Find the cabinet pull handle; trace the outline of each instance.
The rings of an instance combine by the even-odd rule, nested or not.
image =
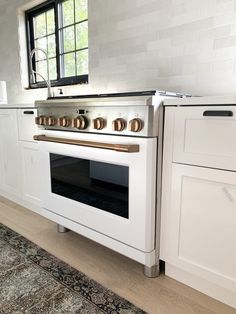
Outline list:
[[[34,111],[30,110],[26,110],[22,113],[25,114],[34,114]]]
[[[28,110],[26,110],[22,113],[25,114],[34,114],[34,111]]]
[[[206,110],[208,111],[204,111],[203,116],[207,116],[211,117],[211,116],[215,117],[213,116],[218,117],[231,117],[233,116],[233,112],[232,111],[222,110]]]

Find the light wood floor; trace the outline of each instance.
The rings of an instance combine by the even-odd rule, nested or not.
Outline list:
[[[141,308],[151,314],[236,314],[235,310],[199,292],[163,275],[158,278],[152,279],[145,278],[142,272],[142,266],[137,263],[75,233],[71,232],[64,234],[58,234],[56,230],[56,224],[18,205],[0,197],[0,222],[14,230],[40,246],[57,257],[86,274],[106,287],[112,290]]]

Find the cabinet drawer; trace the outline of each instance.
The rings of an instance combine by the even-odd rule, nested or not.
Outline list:
[[[37,109],[33,108],[25,108],[23,109],[18,109],[18,118],[19,136],[19,140],[33,142],[33,134],[34,136],[37,132],[37,127],[35,123],[35,118],[37,113]]]
[[[202,106],[198,107],[182,107],[176,108],[175,113],[174,140],[173,161],[175,162],[193,165],[197,165],[223,169],[236,170],[236,106]]]

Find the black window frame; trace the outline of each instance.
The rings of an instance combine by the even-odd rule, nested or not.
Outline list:
[[[44,81],[41,81],[34,83],[31,80],[30,65],[30,52],[35,48],[34,41],[34,34],[33,19],[34,17],[51,9],[54,9],[55,17],[55,30],[56,52],[56,60],[57,80],[51,80],[51,86],[53,87],[58,86],[62,86],[80,84],[87,84],[88,80],[89,74],[67,77],[60,77],[60,71],[61,73],[60,64],[60,54],[59,21],[59,13],[61,15],[60,4],[67,0],[48,0],[30,9],[25,12],[26,26],[26,32],[28,64],[28,71],[29,89],[33,89],[37,88],[48,87]],[[35,54],[32,61],[33,65],[33,70],[36,70]],[[89,20],[87,19],[83,20],[78,23],[84,22]],[[76,23],[71,25],[76,25]],[[90,49],[89,48],[84,49]]]

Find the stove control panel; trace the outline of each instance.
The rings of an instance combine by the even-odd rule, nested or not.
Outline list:
[[[145,137],[152,136],[153,132],[154,110],[153,106],[149,105],[129,106],[86,106],[82,107],[81,104],[78,106],[67,106],[65,105],[55,106],[44,105],[37,108],[38,114],[35,121],[39,128],[51,130],[64,130],[81,132],[124,135],[137,136],[143,136]]]

